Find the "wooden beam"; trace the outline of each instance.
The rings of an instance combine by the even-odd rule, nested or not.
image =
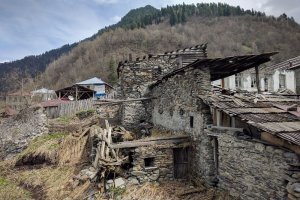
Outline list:
[[[122,148],[133,148],[142,146],[146,146],[164,144],[175,144],[182,143],[190,141],[189,136],[171,136],[169,137],[150,138],[149,138],[141,140],[129,141],[113,144],[111,144],[111,147],[115,149]]]
[[[255,69],[256,81],[257,93],[261,93],[260,86],[259,71],[258,66],[255,66]]]
[[[261,135],[261,139],[270,143],[276,146],[283,147],[284,147],[291,150],[299,155],[300,155],[300,146],[293,144],[289,143],[286,141],[267,132],[262,132]]]

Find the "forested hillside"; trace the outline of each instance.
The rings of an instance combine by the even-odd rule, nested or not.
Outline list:
[[[44,68],[45,72],[36,77],[29,79],[27,86],[30,89],[44,86],[56,89],[90,77],[97,76],[112,84],[116,83],[116,67],[118,62],[127,58],[129,53],[138,57],[148,53],[152,54],[203,43],[208,43],[208,53],[209,57],[247,54],[252,53],[260,53],[268,51],[280,51],[281,53],[275,57],[274,61],[278,61],[298,55],[300,52],[300,30],[299,26],[293,19],[288,17],[284,14],[279,17],[266,16],[264,13],[251,10],[244,10],[239,7],[233,7],[226,4],[205,4],[201,3],[196,5],[181,5],[169,6],[160,10],[149,6],[132,10],[118,23],[109,27],[104,28],[90,38],[82,41],[68,53],[62,56]]]

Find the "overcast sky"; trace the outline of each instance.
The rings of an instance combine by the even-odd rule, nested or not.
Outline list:
[[[193,0],[104,0],[0,0],[0,62],[16,60],[28,55],[36,55],[60,46],[73,43],[89,37],[105,26],[113,24],[117,22],[131,9],[147,5],[151,5],[157,8],[175,4],[183,3],[220,2],[216,0],[197,1]],[[245,9],[252,9],[265,12],[269,15],[279,16],[280,14],[285,13],[289,16],[293,16],[298,23],[300,22],[300,0],[221,0],[221,2],[236,6],[239,5]]]

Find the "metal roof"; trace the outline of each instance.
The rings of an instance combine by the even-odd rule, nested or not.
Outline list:
[[[86,80],[83,81],[75,84],[79,85],[101,85],[106,83],[99,78],[95,77],[87,80]]]
[[[194,62],[173,71],[163,76],[161,80],[159,80],[150,87],[152,87],[158,84],[163,80],[166,79],[191,68],[209,68],[211,79],[211,81],[213,81],[221,79],[241,72],[260,65],[266,62],[270,61],[270,57],[278,53],[279,52],[270,52],[272,53],[267,53],[255,55],[250,55],[236,56],[221,58],[213,58],[199,59]]]
[[[54,93],[55,95],[55,91],[54,90],[50,90],[46,88],[42,88],[31,92],[33,94],[39,93],[42,94],[47,94]]]

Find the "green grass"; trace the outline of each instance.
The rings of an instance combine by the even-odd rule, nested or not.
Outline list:
[[[21,188],[13,182],[6,179],[2,177],[0,177],[0,199],[4,199],[15,200],[21,199],[24,200],[31,199],[32,194],[28,191],[22,188]]]
[[[67,124],[71,122],[72,121],[72,117],[64,116],[60,117],[55,120],[60,123]]]
[[[83,119],[91,116],[97,111],[93,109],[89,109],[91,110],[87,110],[76,113],[76,115],[79,119]]]

